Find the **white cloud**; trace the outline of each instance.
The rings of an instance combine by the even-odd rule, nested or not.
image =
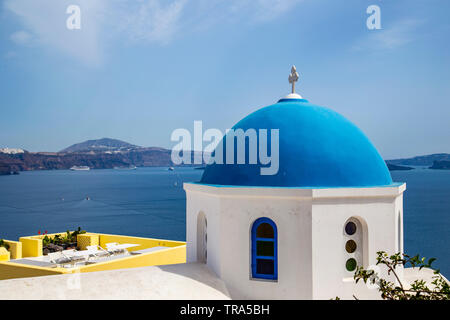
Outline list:
[[[14,33],[10,38],[17,44],[25,44],[31,41],[47,49],[55,49],[89,64],[101,64],[106,51],[108,41],[142,42],[166,45],[176,37],[181,37],[186,30],[190,32],[204,29],[205,24],[209,27],[222,22],[246,22],[251,21],[259,23],[276,18],[286,12],[302,0],[159,0],[138,0],[132,1],[120,0],[5,0],[4,5],[6,9],[16,15],[22,22],[25,30]],[[81,10],[81,30],[67,30],[66,21],[69,16],[66,12],[68,5],[78,5]]]
[[[405,20],[400,20],[392,25],[379,30],[367,30],[369,36],[359,41],[353,48],[357,50],[379,50],[394,49],[408,44],[416,39],[418,35],[418,27],[424,23],[424,20],[414,19],[403,19]]]
[[[117,6],[114,11],[119,13],[115,20],[121,21],[120,31],[124,31],[131,40],[138,41],[145,41],[166,44],[187,30],[202,30],[224,22],[231,22],[235,23],[251,21],[260,23],[277,18],[303,0],[197,0],[193,1],[181,0],[141,0],[133,5],[128,3],[119,10]]]
[[[173,1],[167,4],[167,1],[151,0],[141,1],[136,5],[132,6],[128,5],[128,11],[120,11],[119,19],[122,23],[119,29],[124,32],[133,41],[146,41],[166,44],[170,42],[175,34],[179,29],[179,22],[184,8],[188,0],[179,0]]]
[[[13,13],[20,19],[27,30],[35,36],[36,42],[47,48],[55,48],[60,51],[88,63],[96,64],[101,61],[102,53],[99,46],[99,24],[102,18],[102,9],[104,8],[105,0],[36,0],[32,1],[26,0],[6,0],[5,5],[6,9]],[[82,18],[83,22],[81,30],[69,30],[66,26],[66,21],[69,16],[66,12],[67,7],[72,4],[76,4],[82,7]]]
[[[23,31],[19,31],[15,32],[10,36],[11,40],[17,44],[21,45],[25,45],[29,44],[32,38],[31,34],[27,32],[22,30]]]
[[[387,29],[377,35],[376,35],[375,39],[381,47],[387,48],[389,49],[405,45],[411,42],[415,39],[416,31],[417,27],[423,23],[423,20],[419,20],[407,19],[408,20],[403,20],[396,24],[392,26],[392,28]]]
[[[297,5],[297,4],[303,0],[232,0],[232,10],[237,13],[241,13],[242,10],[247,11],[247,17],[256,21],[265,21],[272,20],[277,18],[281,15],[285,13]]]

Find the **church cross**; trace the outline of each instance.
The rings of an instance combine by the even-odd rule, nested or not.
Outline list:
[[[295,82],[297,82],[299,78],[299,74],[297,73],[296,68],[295,66],[292,66],[291,71],[291,75],[290,73],[288,80],[290,81],[288,82],[292,84],[292,93],[295,93]]]

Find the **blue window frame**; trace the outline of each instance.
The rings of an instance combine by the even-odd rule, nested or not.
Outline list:
[[[270,218],[258,218],[253,224],[251,232],[251,237],[252,247],[251,251],[252,257],[252,277],[255,278],[277,280],[277,273],[278,269],[277,262],[277,228],[275,223]]]

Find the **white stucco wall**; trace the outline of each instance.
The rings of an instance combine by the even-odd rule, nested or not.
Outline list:
[[[207,264],[226,284],[232,298],[239,299],[329,299],[337,296],[352,299],[355,293],[361,298],[378,298],[377,290],[369,290],[362,284],[355,286],[351,273],[345,270],[345,262],[348,257],[345,250],[344,224],[351,217],[358,217],[367,227],[363,249],[363,259],[365,267],[375,263],[376,252],[382,250],[392,253],[398,251],[398,213],[402,213],[402,195],[406,185],[381,188],[304,189],[298,188],[261,188],[221,187],[196,184],[185,184],[187,199],[187,254],[188,262],[196,261],[197,233],[197,216],[200,211],[207,216],[208,252]],[[271,218],[276,224],[278,231],[278,281],[256,279],[251,279],[251,228],[254,221],[261,217]]]
[[[352,299],[354,294],[361,298],[377,298],[380,294],[375,290],[366,290],[367,286],[360,286],[361,289],[356,290],[353,278],[353,273],[346,270],[345,266],[346,260],[352,256],[345,251],[346,238],[344,229],[346,221],[351,217],[357,218],[363,224],[363,241],[357,245],[363,245],[363,264],[365,268],[376,264],[376,252],[385,251],[392,254],[398,252],[397,223],[397,216],[405,185],[396,187],[353,189],[346,189],[344,193],[337,194],[333,189],[323,189],[315,192],[312,210],[313,214],[312,231],[314,253],[313,257],[314,299],[329,299],[338,296],[344,299]],[[387,277],[386,273],[381,275]]]
[[[221,241],[222,271],[221,278],[226,282],[232,296],[237,298],[247,299],[251,298],[262,299],[283,299],[289,297],[295,297],[299,299],[310,299],[311,285],[311,201],[307,198],[291,198],[247,196],[234,196],[221,198]],[[256,279],[251,279],[251,228],[255,220],[261,217],[266,217],[274,221],[277,226],[278,236],[278,281]],[[292,250],[295,246],[296,250]]]

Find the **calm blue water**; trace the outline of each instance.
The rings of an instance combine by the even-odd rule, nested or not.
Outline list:
[[[438,260],[432,265],[438,267],[447,278],[450,277],[450,170],[433,170],[418,168],[416,170],[406,171],[395,171],[391,172],[393,180],[399,182],[406,182],[406,190],[404,196],[404,247],[405,253],[412,255],[419,254],[428,258],[434,257]]]
[[[135,170],[115,170],[111,169],[83,171],[75,171],[65,170],[22,172],[17,176],[0,176],[0,238],[16,239],[20,236],[37,234],[38,230],[52,232],[58,232],[81,227],[88,231],[181,240],[185,240],[185,194],[182,188],[183,182],[198,181],[203,171],[190,168],[178,168],[174,171],[169,171],[165,168],[139,168]],[[88,195],[91,200],[85,200]]]
[[[203,171],[190,168],[178,168],[174,171],[169,171],[165,168],[140,168],[132,171],[113,170],[69,171],[64,170],[24,172],[17,176],[0,176],[0,238],[15,240],[20,236],[36,234],[38,230],[52,232],[58,232],[79,227],[94,232],[120,234],[179,240],[185,240],[185,193],[181,186],[183,182],[199,181]],[[404,201],[404,220],[405,252],[438,258],[437,265],[445,275],[450,277],[450,171],[417,169],[412,171],[393,171],[392,176],[395,181],[408,183]],[[91,200],[85,200],[88,195]]]

